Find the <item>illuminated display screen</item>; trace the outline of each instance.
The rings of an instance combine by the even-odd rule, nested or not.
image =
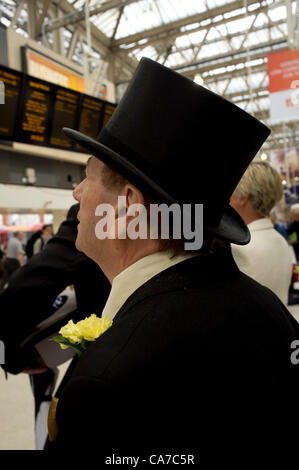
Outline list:
[[[62,127],[68,127],[79,131],[91,137],[96,137],[103,126],[107,123],[116,107],[114,104],[50,83],[4,67],[0,65],[0,80],[4,85],[4,104],[0,104],[0,139],[59,148],[84,151],[67,138],[61,131]]]
[[[116,106],[115,105],[106,103],[105,109],[104,111],[103,126],[105,126],[111,117],[114,111]]]
[[[4,96],[2,97],[0,107],[0,135],[2,139],[10,140],[14,137],[14,132],[18,110],[19,98],[21,94],[22,78],[22,74],[5,68],[0,67],[0,79],[3,89],[1,90]]]
[[[60,88],[58,88],[56,94],[54,101],[54,107],[51,131],[50,136],[50,145],[57,146],[65,148],[72,148],[72,143],[61,131],[62,127],[76,128],[77,113],[78,113],[80,101],[80,94],[75,92]]]
[[[79,131],[91,137],[96,136],[99,132],[102,126],[103,109],[106,102],[84,95],[82,101],[79,124]]]
[[[32,78],[26,77],[25,81],[25,85],[21,101],[21,121],[15,133],[16,140],[24,143],[47,144],[50,121],[50,111],[51,99],[52,85]]]

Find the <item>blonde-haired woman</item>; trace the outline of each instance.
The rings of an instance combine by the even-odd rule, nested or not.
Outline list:
[[[272,209],[281,199],[283,195],[282,182],[278,173],[269,163],[262,161],[254,161],[249,166],[239,183],[231,198],[231,206],[237,210],[248,226],[251,234],[251,242],[245,246],[239,246],[232,244],[232,254],[240,270],[273,291],[285,305],[287,305],[289,288],[291,282],[293,258],[292,250],[284,238],[274,228],[269,216]]]

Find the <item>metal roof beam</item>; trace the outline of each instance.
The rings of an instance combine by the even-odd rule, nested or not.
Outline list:
[[[47,25],[46,30],[48,32],[61,27],[64,27],[70,24],[74,24],[83,21],[85,18],[85,10],[78,10],[74,8],[72,14],[68,14],[61,18],[57,18]],[[89,9],[89,17],[91,17],[105,12],[112,9],[120,9],[132,3],[135,3],[141,0],[111,0],[106,2],[100,6]]]
[[[119,10],[118,17],[116,23],[114,27],[113,33],[111,39],[111,45],[114,40],[116,35],[119,24],[124,10],[124,6],[122,6]]]
[[[92,47],[100,53],[103,60],[109,60],[111,52],[110,45],[110,39],[105,35],[92,23],[90,25],[91,30],[92,42]],[[123,55],[119,56],[118,54],[117,60],[122,63],[123,68],[131,74],[133,73],[138,63],[137,59],[127,56]],[[67,0],[60,0],[57,5],[65,14],[72,13],[76,10],[71,6]],[[80,33],[82,37],[86,38],[86,32],[84,24],[77,24],[76,29]]]
[[[132,44],[144,39],[147,39],[162,35],[167,35],[171,32],[176,35],[180,32],[180,28],[196,23],[200,23],[203,21],[231,12],[235,10],[244,8],[244,0],[237,0],[203,12],[180,19],[167,24],[137,33],[114,41],[114,45],[116,47],[127,44]],[[247,0],[248,5],[260,3],[256,0]],[[232,17],[227,20],[230,21],[234,20],[237,17]],[[251,11],[254,15],[259,9]],[[268,8],[265,4],[262,9]],[[184,31],[183,34],[188,34],[188,31]],[[240,16],[244,19],[244,13]],[[193,32],[191,29],[189,35]],[[216,24],[221,24],[217,22]]]
[[[66,53],[66,55],[67,59],[71,60],[74,53],[77,42],[79,39],[79,33],[77,29],[76,30],[72,32],[72,35],[68,49]]]
[[[91,23],[91,31],[94,44],[92,45],[96,48],[102,53],[109,53],[109,48],[110,40],[100,31]],[[71,6],[67,0],[61,0],[55,4],[61,10],[63,14],[71,14],[77,11]],[[80,34],[81,33],[85,38],[86,34],[85,24],[78,24],[76,28],[77,28]],[[48,32],[48,30],[45,31]]]
[[[52,0],[42,0],[42,11],[38,19],[36,27],[36,37],[38,37],[41,33],[41,28],[44,21],[48,12],[48,10],[52,2]],[[38,7],[36,6],[35,6],[36,8]]]
[[[288,48],[287,41],[283,40],[276,41],[268,41],[250,49],[250,54],[249,59],[247,48],[233,52],[229,52],[203,59],[200,61],[194,61],[172,68],[187,77],[193,79],[196,74],[198,73],[202,75],[204,73],[238,64],[259,59],[263,59],[270,53],[285,50]],[[214,74],[214,81],[216,81],[221,75],[230,73],[227,71],[220,75]],[[117,84],[123,83],[121,79]],[[210,76],[212,82],[213,75]],[[243,71],[244,76],[244,68]]]
[[[204,41],[204,45],[206,45],[212,44],[223,41],[228,37],[226,36],[222,37],[220,37]],[[242,36],[246,34],[246,31],[239,31],[237,32],[229,35],[229,39],[234,38]],[[259,26],[252,29],[251,33],[253,33],[265,30],[268,26],[269,25],[261,25],[263,26]],[[182,51],[191,49],[191,46],[184,46],[185,47],[174,48],[173,51],[174,52]],[[272,22],[271,27],[272,28],[273,28],[282,24],[286,24],[284,20],[280,20],[276,22]],[[198,44],[195,43],[191,45],[195,48],[201,45],[201,44],[202,43]],[[283,34],[282,35],[287,41],[287,35]],[[238,49],[234,50],[238,52]]]
[[[230,22],[242,19],[244,19],[244,14],[242,13],[232,17],[226,18],[221,18],[212,21],[208,24],[200,25],[191,29],[187,31],[186,30],[182,31],[180,29],[172,31],[169,31],[165,34],[161,34],[152,38],[150,38],[146,41],[144,41],[140,44],[136,43],[130,47],[125,47],[125,45],[120,45],[119,50],[126,52],[126,53],[131,52],[136,49],[140,50],[156,43],[162,41],[166,38],[169,40],[174,39],[201,31],[207,30],[208,31],[212,28],[217,28],[218,26],[225,25]],[[252,12],[253,15],[257,15],[260,13],[268,11],[268,7],[263,6],[256,9]],[[115,49],[118,50],[118,48]]]
[[[224,72],[219,74],[210,75],[206,75],[202,74],[202,78],[203,78],[205,84],[214,83],[224,80],[229,79],[235,78],[242,77],[246,74],[246,71],[245,66],[244,68],[238,69],[236,68],[235,70],[231,71]],[[251,66],[251,72],[254,76],[255,73],[263,72],[267,70],[267,64],[266,63],[259,65]]]
[[[195,62],[191,62],[174,67],[173,69],[187,76],[194,76],[194,74],[212,70],[237,64],[255,60],[260,58],[264,58],[268,53],[288,49],[287,41],[283,40],[276,41],[268,41],[260,44],[250,49],[250,54],[249,58],[247,48],[233,52],[229,52]]]
[[[23,10],[25,2],[25,0],[20,0],[16,8],[15,14],[11,20],[10,28],[12,28],[16,25],[21,12]]]
[[[268,98],[269,96],[268,87],[256,87],[258,88],[253,88],[253,92],[251,97],[248,89],[237,92],[231,93],[227,93],[223,95],[225,98],[235,103],[237,103],[246,102],[251,100],[255,101],[261,99]],[[263,95],[259,95],[259,93],[263,93]]]

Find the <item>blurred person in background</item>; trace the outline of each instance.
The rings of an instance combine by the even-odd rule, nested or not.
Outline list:
[[[275,230],[269,217],[271,209],[281,200],[283,193],[282,181],[278,173],[269,163],[262,161],[256,161],[251,163],[240,181],[231,198],[230,206],[237,210],[248,226],[251,234],[251,241],[245,246],[239,246],[232,244],[232,254],[240,270],[274,292],[286,306],[288,301],[288,295],[292,274],[293,255],[291,250],[283,236]]]
[[[275,212],[275,209],[273,209],[270,214],[270,219],[273,224],[275,230],[276,230],[288,241],[287,223],[279,220]]]
[[[26,244],[25,250],[26,254],[28,260],[34,255],[40,252],[51,238],[53,236],[52,225],[48,224],[47,225],[43,225],[42,229],[35,232],[30,236]]]
[[[298,203],[291,205],[291,213],[293,220],[288,226],[287,230],[289,242],[293,247],[295,251],[296,255],[297,261],[299,260],[299,203]]]
[[[6,286],[11,276],[19,267],[24,265],[24,248],[22,242],[24,240],[24,236],[23,232],[15,232],[13,237],[8,240],[6,248],[6,257],[4,265],[4,274],[0,284],[0,292]]]
[[[53,236],[52,225],[43,225],[42,229],[41,230],[40,235],[35,241],[33,247],[33,253],[34,255],[41,251],[44,247],[45,245],[50,239]]]

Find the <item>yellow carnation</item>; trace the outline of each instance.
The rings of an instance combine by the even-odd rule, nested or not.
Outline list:
[[[94,341],[108,329],[112,325],[112,321],[107,315],[102,318],[98,318],[95,314],[90,315],[92,316],[86,318],[83,320],[79,321],[76,325],[81,336],[83,338],[87,341]]]
[[[82,335],[77,325],[79,324],[74,324],[73,320],[70,320],[65,326],[60,329],[59,333],[65,338],[69,340],[72,344],[79,343],[82,339]]]

